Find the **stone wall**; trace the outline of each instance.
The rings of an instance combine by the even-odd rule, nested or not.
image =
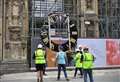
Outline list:
[[[29,67],[27,63],[26,65],[26,62],[20,61],[15,61],[17,62],[13,61],[15,62],[10,61],[12,62],[1,62],[0,67],[0,75],[11,73],[17,73],[24,72],[28,72],[29,71]]]
[[[4,73],[8,73],[24,71],[28,70],[29,66],[28,68],[27,55],[27,46],[28,30],[29,28],[28,21],[29,23],[28,18],[28,0],[0,0],[0,60],[1,61],[0,66],[0,72]],[[5,11],[1,12],[3,10]],[[1,4],[2,1],[2,6]]]
[[[27,0],[4,0],[4,6],[5,4],[4,11],[5,9],[4,15],[5,13],[4,20],[5,20],[4,22],[3,37],[4,35],[3,42],[3,59],[4,61],[23,60],[27,60],[27,40],[28,34],[27,36],[28,32],[28,7]]]

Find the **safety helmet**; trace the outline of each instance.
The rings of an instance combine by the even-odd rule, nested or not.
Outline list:
[[[83,49],[88,51],[89,49],[90,48],[86,47]]]
[[[82,45],[77,46],[80,48],[81,47],[82,49]]]
[[[77,52],[81,50],[77,49],[75,51]]]
[[[84,46],[80,45],[78,47],[80,51],[84,48],[82,47]]]
[[[41,48],[44,47],[40,44],[39,43],[37,48]]]

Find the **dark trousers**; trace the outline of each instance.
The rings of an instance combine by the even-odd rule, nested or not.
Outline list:
[[[83,72],[82,68],[75,68],[75,71],[74,76],[75,78],[78,70],[80,71],[80,75],[83,76]]]
[[[84,82],[88,82],[87,79],[88,79],[87,74],[89,76],[90,82],[94,82],[93,79],[92,69],[85,69],[83,70],[84,76]]]
[[[46,64],[44,64],[43,74],[45,74],[46,68]]]
[[[60,79],[61,69],[61,67],[64,73],[65,78],[67,78],[66,65],[64,64],[58,64],[58,75],[57,79],[59,80]]]

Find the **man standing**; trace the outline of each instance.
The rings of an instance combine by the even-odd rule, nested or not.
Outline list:
[[[44,65],[43,75],[46,76],[47,76],[46,72],[47,62],[47,56],[46,52],[47,50],[45,48],[45,59],[46,61]]]
[[[83,54],[82,45],[79,45],[80,54]]]
[[[94,59],[94,57],[90,52],[89,54],[89,49],[87,47],[83,49],[84,52],[82,57],[81,58],[83,65],[83,72],[84,78],[84,82],[88,82],[87,79],[88,78],[87,75],[88,73],[90,80],[90,82],[94,82],[93,78],[92,69],[95,57]]]
[[[81,79],[83,76],[82,68],[81,57],[82,54],[80,54],[80,50],[78,49],[76,49],[75,58],[74,56],[75,66],[75,70],[74,77],[75,79],[78,69],[80,72],[81,77],[80,75]]]
[[[60,48],[58,53],[57,54],[56,59],[58,66],[58,73],[57,80],[61,80],[60,79],[61,67],[64,73],[64,75],[67,81],[69,81],[66,70],[66,59],[67,61],[66,53],[61,49],[63,48]]]
[[[34,53],[33,58],[35,61],[36,68],[37,74],[37,82],[43,82],[43,74],[45,63],[46,63],[45,58],[45,51],[43,50],[43,46],[40,44],[38,44],[38,46]]]

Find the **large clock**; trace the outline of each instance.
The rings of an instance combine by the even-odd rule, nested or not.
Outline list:
[[[75,47],[77,39],[77,32],[76,25],[69,20],[69,23],[68,22],[68,17],[63,13],[57,13],[59,12],[50,14],[48,18],[49,18],[48,21],[48,25],[43,26],[41,30],[41,37],[44,44],[48,47],[55,51],[58,51],[59,50],[59,46],[63,46],[64,50],[65,51],[69,49],[69,41],[71,45],[71,47],[70,45],[71,49]],[[69,24],[69,28],[68,29],[68,24]],[[68,33],[70,33],[70,37],[69,35]]]

